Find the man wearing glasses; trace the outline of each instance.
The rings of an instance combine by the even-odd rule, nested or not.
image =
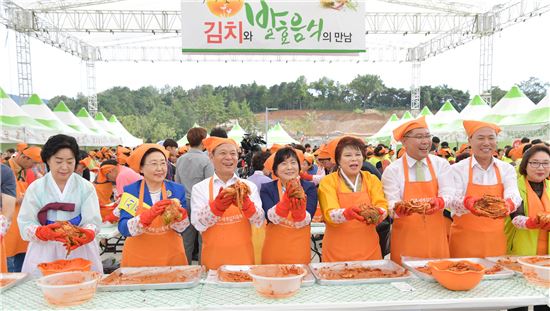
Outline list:
[[[443,217],[443,208],[451,202],[454,197],[450,165],[446,160],[429,153],[432,143],[432,137],[424,116],[403,124],[393,131],[393,136],[397,141],[401,141],[406,150],[406,154],[387,167],[382,176],[383,188],[394,221],[391,238],[391,259],[396,262],[401,263],[401,256],[407,256],[425,258],[442,258],[449,257],[449,250],[447,234],[448,221]],[[427,203],[425,209],[420,212],[409,209],[411,200]]]
[[[456,198],[452,208],[453,222],[450,235],[450,253],[452,257],[478,257],[501,256],[506,254],[506,238],[504,228],[504,217],[495,219],[481,216],[474,207],[475,202],[485,195],[489,195],[504,199],[507,210],[507,215],[515,211],[522,200],[518,191],[516,171],[514,167],[494,157],[493,154],[497,147],[497,135],[501,130],[496,124],[485,122],[464,120],[463,124],[468,137],[472,155],[469,159],[460,162],[452,166],[453,182],[456,192]]]

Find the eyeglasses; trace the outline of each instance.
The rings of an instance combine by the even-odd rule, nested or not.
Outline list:
[[[538,168],[542,166],[544,168],[548,168],[550,167],[550,163],[548,162],[528,162],[529,166],[533,168]]]
[[[403,137],[411,138],[419,140],[431,140],[433,137],[433,135],[429,134],[428,135],[424,135],[420,136],[422,135],[409,136],[405,136]]]
[[[164,168],[168,165],[167,164],[166,162],[161,162],[163,163],[147,163],[143,165],[148,166],[155,168],[155,169],[158,168]]]

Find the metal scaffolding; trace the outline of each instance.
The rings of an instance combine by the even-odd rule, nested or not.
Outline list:
[[[97,109],[97,99],[95,95],[95,61],[198,62],[202,61],[225,62],[402,62],[412,62],[411,109],[420,109],[420,63],[429,58],[477,39],[481,42],[480,55],[479,91],[489,102],[492,77],[493,34],[505,28],[550,11],[550,0],[517,0],[501,3],[491,8],[483,8],[484,2],[463,3],[450,0],[379,0],[384,2],[416,8],[428,9],[435,12],[365,12],[367,52],[356,56],[319,56],[313,57],[298,55],[182,55],[180,47],[167,44],[163,46],[137,46],[137,43],[153,41],[157,43],[168,36],[179,36],[181,32],[182,18],[180,10],[99,10],[89,6],[117,2],[121,0],[38,0],[34,1],[0,0],[0,23],[17,32],[18,79],[20,95],[29,95],[32,91],[32,76],[30,60],[29,36],[80,58],[86,62],[87,76],[87,89],[90,102],[89,110],[93,114]],[[375,35],[425,36],[421,43],[409,44],[371,45],[379,40]],[[92,34],[113,33],[113,39],[107,44],[93,44]],[[116,34],[140,34],[142,36],[127,43],[128,38],[118,39]]]
[[[487,36],[482,36],[480,39],[480,50],[479,73],[479,94],[488,104],[492,106],[492,97],[491,93],[492,83],[492,74],[493,52],[493,38],[492,34]]]
[[[86,63],[87,88],[88,104],[88,110],[91,115],[95,116],[98,110],[97,96],[96,87],[96,79],[95,60],[87,60]]]
[[[420,61],[416,61],[412,63],[412,77],[411,82],[412,80],[411,89],[411,110],[414,112],[418,112],[420,109],[421,104],[420,99],[420,94],[421,72],[421,65]]]
[[[29,37],[24,33],[16,32],[16,44],[17,66],[18,84],[20,101],[23,101],[27,99],[31,96],[33,90],[32,83],[32,76],[31,53]]]

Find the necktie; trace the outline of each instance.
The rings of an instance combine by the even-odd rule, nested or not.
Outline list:
[[[416,181],[425,181],[425,179],[423,165],[422,161],[417,161],[415,164]]]

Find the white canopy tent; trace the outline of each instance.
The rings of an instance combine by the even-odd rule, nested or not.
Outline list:
[[[460,115],[463,120],[481,120],[488,115],[491,114],[491,108],[479,95],[475,95],[470,101],[466,107],[460,112]]]
[[[297,141],[290,136],[283,128],[280,123],[275,124],[272,128],[268,130],[267,137],[267,141],[268,147],[272,146],[274,144],[280,144],[282,145],[294,143],[298,143],[298,141]]]
[[[131,147],[132,148],[137,146],[143,144],[143,139],[138,138],[134,136],[130,133],[127,130],[118,120],[115,115],[111,115],[111,116],[108,121],[111,127],[111,129],[115,130],[122,139],[122,145],[127,147]]]
[[[85,134],[72,128],[68,126],[59,119],[48,107],[40,98],[37,94],[32,94],[25,104],[20,107],[27,113],[27,114],[46,127],[51,129],[57,134],[64,134],[72,136],[76,139],[79,144],[84,145],[89,145]]]
[[[55,135],[57,132],[41,124],[31,117],[6,94],[2,88],[0,88],[0,143],[15,143],[24,142],[34,144],[44,144],[50,136]]]
[[[92,131],[101,136],[105,138],[105,146],[111,146],[120,145],[122,142],[120,138],[115,137],[98,125],[91,117],[85,108],[81,108],[77,114],[77,118]]]
[[[69,109],[63,101],[60,101],[53,110],[53,113],[63,122],[70,127],[82,133],[85,137],[83,145],[88,146],[105,146],[104,138],[91,130],[78,119]]]

